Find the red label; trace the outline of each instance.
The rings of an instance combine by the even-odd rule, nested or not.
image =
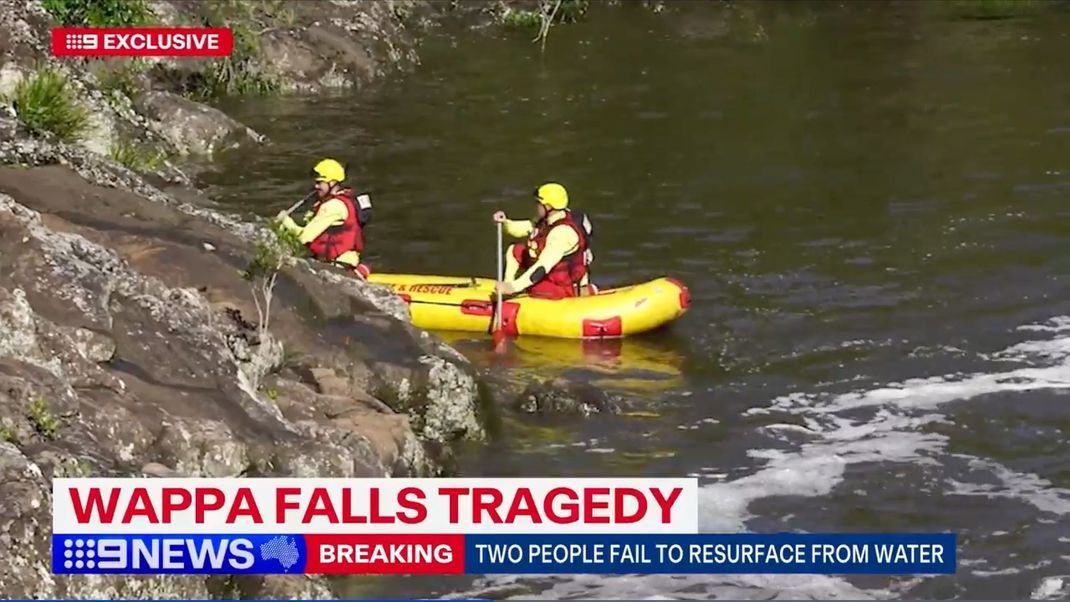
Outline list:
[[[603,320],[591,319],[583,320],[582,325],[583,338],[601,338],[618,337],[622,335],[622,319],[618,316]]]
[[[464,535],[368,534],[318,534],[305,536],[307,555],[306,574],[462,574],[464,570]]]
[[[77,28],[60,27],[51,29],[51,49],[54,56],[100,57],[105,56],[177,56],[198,57],[227,56],[231,54],[233,46],[233,36],[230,28]]]
[[[474,300],[466,300],[461,303],[461,310],[463,314],[479,316],[493,316],[494,310],[494,304],[488,301]]]

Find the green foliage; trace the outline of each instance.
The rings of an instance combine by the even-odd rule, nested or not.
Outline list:
[[[566,23],[577,22],[585,16],[590,6],[590,0],[540,0],[538,10],[514,9],[504,4],[501,8],[501,18],[504,24],[518,28],[539,30],[547,24]]]
[[[268,388],[265,392],[268,398],[273,401],[277,401],[279,397],[279,393],[277,389],[273,388]]]
[[[507,10],[502,17],[502,21],[506,26],[519,29],[527,29],[535,31],[539,30],[542,25],[542,14],[536,11],[526,10]]]
[[[27,412],[27,417],[37,433],[47,439],[54,439],[61,425],[59,420],[52,414],[48,404],[43,398],[36,398],[29,406]]]
[[[577,22],[585,16],[590,4],[589,0],[562,0],[556,14],[555,19],[556,22],[567,23]]]
[[[159,170],[164,164],[165,156],[163,152],[130,140],[122,139],[114,141],[109,150],[109,154],[112,159],[134,171],[141,172],[149,172]]]
[[[269,95],[280,90],[276,80],[262,71],[259,59],[261,53],[260,36],[267,31],[281,26],[290,28],[296,21],[296,14],[281,0],[272,0],[264,2],[252,2],[248,0],[218,0],[207,7],[208,11],[201,23],[206,26],[232,28],[234,45],[231,55],[212,61],[204,72],[203,82],[190,94],[200,101],[235,95]],[[254,31],[250,25],[263,26],[260,32]]]
[[[259,38],[247,27],[242,25],[232,25],[234,40],[234,47],[231,55],[212,62],[206,71],[203,87],[200,91],[201,98],[216,98],[234,95],[267,95],[278,91],[279,87],[277,82],[260,71],[256,60],[260,52]]]
[[[55,135],[63,141],[72,142],[81,138],[89,124],[89,113],[78,100],[66,77],[61,73],[46,69],[20,81],[14,92],[13,103],[19,118],[31,133],[38,135],[49,132]]]
[[[107,93],[118,91],[130,98],[134,98],[142,92],[140,77],[148,68],[148,63],[139,57],[129,60],[125,60],[115,65],[98,70],[96,76],[101,90]]]
[[[297,19],[296,12],[288,6],[286,0],[267,0],[258,5],[275,27],[289,28],[296,25]],[[395,14],[397,15],[400,8],[395,6]]]
[[[7,442],[15,444],[19,444],[19,440],[16,431],[12,428],[6,425],[2,425],[0,428],[0,439]]]
[[[54,468],[53,477],[84,477],[91,476],[97,472],[96,467],[91,461],[85,459],[74,457],[64,457]]]
[[[43,6],[59,24],[71,26],[112,27],[124,27],[146,25],[152,23],[152,14],[146,0],[43,0]]]
[[[537,32],[534,42],[541,42],[544,49],[547,36],[552,26],[557,23],[567,23],[579,21],[586,13],[589,7],[589,0],[540,0],[538,10],[515,10],[503,4],[501,18],[503,23],[507,26],[520,29],[533,30]]]
[[[271,229],[271,234],[257,242],[252,256],[245,270],[240,272],[243,279],[249,283],[258,317],[258,331],[261,341],[266,337],[270,323],[273,295],[279,272],[290,257],[304,253],[305,247],[300,241],[298,235],[277,224]]]
[[[242,278],[251,282],[272,277],[281,269],[288,257],[304,255],[305,245],[301,243],[297,234],[285,229],[280,225],[273,225],[271,229],[271,235],[263,238],[256,244],[253,255],[245,270],[241,271]]]

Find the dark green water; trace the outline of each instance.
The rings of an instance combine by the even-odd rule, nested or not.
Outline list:
[[[669,330],[593,355],[571,343],[521,342],[506,359],[514,374],[567,374],[628,390],[652,414],[596,418],[584,422],[509,420],[502,440],[465,453],[464,473],[498,475],[696,475],[702,480],[702,520],[705,530],[907,531],[954,530],[961,537],[956,576],[884,579],[791,576],[607,577],[459,580],[405,578],[352,582],[352,594],[438,596],[480,588],[529,597],[806,598],[810,597],[1063,598],[1070,594],[1070,285],[1070,13],[1055,8],[1011,20],[962,20],[942,2],[723,5],[680,3],[657,15],[635,7],[595,10],[584,23],[553,29],[544,55],[523,35],[443,32],[423,46],[420,69],[355,97],[250,100],[228,108],[275,143],[229,157],[214,192],[237,209],[269,216],[305,193],[307,169],[321,155],[342,158],[376,203],[369,260],[378,271],[492,275],[495,267],[492,210],[528,213],[531,188],[550,178],[567,184],[574,202],[599,220],[596,280],[605,285],[671,274],[691,286],[694,309]],[[487,369],[496,369],[482,340],[457,345]]]

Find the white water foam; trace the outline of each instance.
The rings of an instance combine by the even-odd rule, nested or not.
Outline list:
[[[1031,594],[1031,599],[1044,600],[1064,600],[1070,598],[1070,576],[1055,576],[1044,578]]]
[[[970,467],[984,470],[994,475],[1000,482],[1001,486],[986,484],[964,483],[951,480],[954,494],[978,496],[993,498],[1001,497],[1022,500],[1032,505],[1040,511],[1059,515],[1070,514],[1070,490],[1054,487],[1051,482],[1036,475],[1015,472],[995,462],[974,458],[969,458]]]
[[[755,450],[749,455],[769,460],[757,473],[731,481],[705,485],[700,492],[701,529],[722,532],[743,529],[750,516],[748,508],[755,500],[777,496],[825,496],[842,481],[847,465],[863,462],[887,462],[938,463],[933,457],[945,447],[945,436],[917,431],[923,425],[946,421],[942,415],[931,413],[918,415],[917,411],[931,411],[948,402],[967,400],[994,393],[1045,390],[1070,390],[1070,337],[1057,337],[1023,342],[992,355],[990,359],[1027,364],[1011,370],[992,373],[958,374],[912,379],[878,388],[830,396],[795,394],[778,397],[768,407],[751,410],[746,414],[767,414],[771,412],[788,412],[803,417],[805,428],[786,429],[781,425],[766,427],[774,436],[791,434],[811,439],[794,450]],[[991,461],[972,459],[1000,479],[1001,488],[956,484],[957,494],[1013,497],[1025,500],[1042,511],[1063,514],[1070,512],[1070,491],[1056,489],[1038,476],[1017,473]],[[1060,334],[1070,329],[1070,317],[1059,316],[1046,323],[1023,326],[1022,331]],[[855,420],[839,415],[864,408],[876,408],[876,416]]]
[[[921,427],[949,421],[935,410],[948,402],[973,399],[990,393],[1070,389],[1070,337],[1022,342],[993,355],[991,359],[1023,364],[1008,371],[912,379],[878,388],[830,396],[796,394],[775,398],[768,407],[751,410],[747,414],[790,413],[802,419],[804,426],[774,424],[763,427],[791,449],[752,450],[748,455],[766,462],[756,473],[732,480],[704,484],[699,491],[700,529],[706,532],[736,532],[744,530],[751,515],[748,507],[756,500],[778,496],[822,497],[844,480],[848,465],[869,462],[894,462],[939,465],[937,458],[945,452],[947,438],[942,434],[921,432]],[[798,575],[611,576],[574,575],[553,577],[532,588],[542,590],[537,594],[525,592],[509,599],[857,599],[889,599],[920,582],[918,578],[891,582],[889,589],[863,590],[838,577]],[[955,494],[1021,498],[1043,512],[1062,514],[1070,512],[1070,491],[1058,489],[1036,475],[1018,473],[990,460],[959,456],[996,477],[1001,488],[954,482]],[[1044,580],[1033,593],[1035,600],[1067,597],[1067,586],[1063,577]],[[497,575],[479,581],[484,591],[523,586],[531,578]],[[1070,328],[1070,317],[1058,317],[1045,324],[1022,326],[1023,331],[1060,334]],[[875,411],[866,418],[847,418],[840,414],[869,407]],[[971,559],[962,559],[961,566],[970,566]]]

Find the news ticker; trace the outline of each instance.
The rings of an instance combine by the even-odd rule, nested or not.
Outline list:
[[[431,575],[536,574],[944,574],[956,572],[956,539],[954,534],[753,534],[641,535],[388,535],[152,535],[54,536],[52,561],[54,574],[427,574]]]
[[[953,574],[956,564],[955,534],[698,534],[697,480],[693,479],[143,479],[54,479],[52,571],[61,574],[679,574],[691,573]]]

